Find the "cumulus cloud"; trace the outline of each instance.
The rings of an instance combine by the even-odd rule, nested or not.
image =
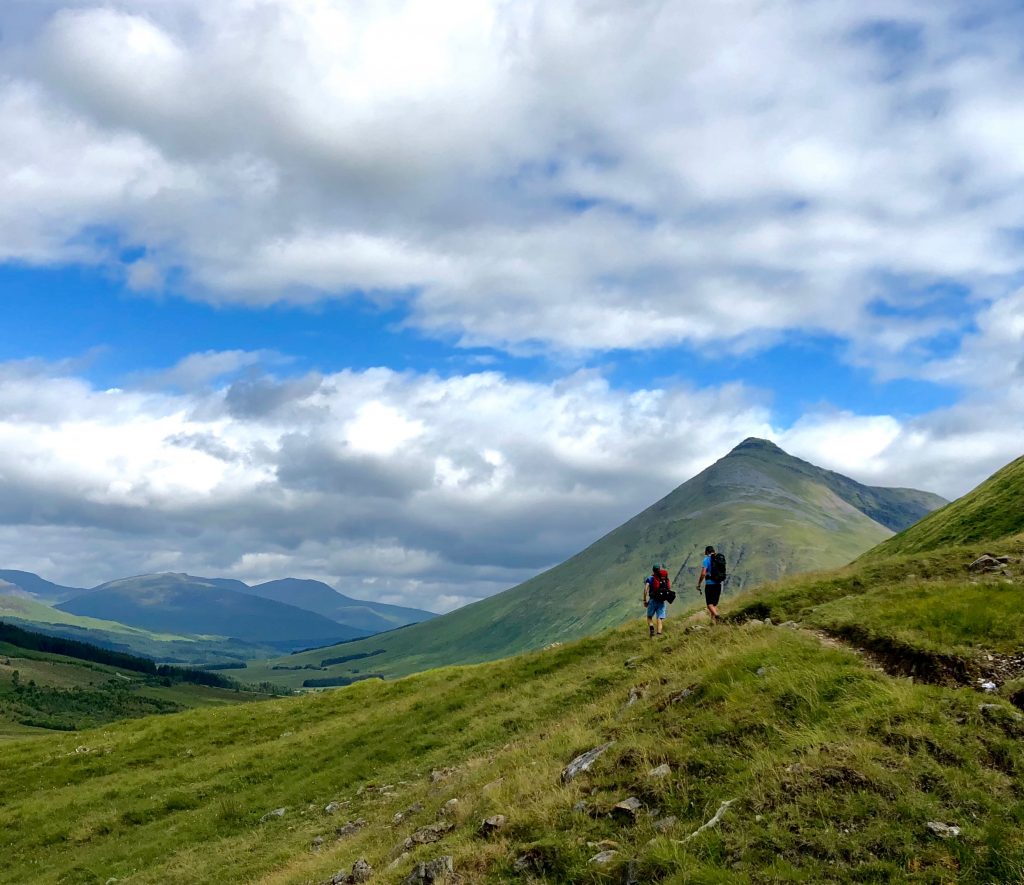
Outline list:
[[[258,581],[290,575],[320,578],[358,595],[441,610],[498,592],[574,553],[685,481],[749,435],[773,438],[794,454],[868,482],[921,487],[954,497],[1020,453],[1021,383],[983,404],[976,401],[912,420],[841,413],[808,414],[789,427],[775,426],[759,392],[736,386],[704,390],[675,386],[626,391],[597,374],[579,371],[550,383],[515,380],[493,371],[447,377],[376,369],[285,379],[263,376],[248,381],[271,407],[238,409],[234,381],[177,392],[156,392],[145,388],[99,389],[79,378],[33,366],[0,364],[0,562],[73,585],[89,585],[118,576],[157,570],[182,570]],[[199,361],[218,364],[208,352]]]
[[[0,150],[6,200],[0,211],[1,258],[40,261],[119,261],[109,241],[145,247],[147,257],[124,268],[128,286],[145,292],[174,282],[187,297],[255,305],[360,295],[404,301],[412,326],[473,344],[583,351],[715,339],[739,348],[759,347],[789,329],[825,332],[851,342],[851,359],[884,364],[889,374],[917,374],[937,335],[962,333],[1022,269],[1012,232],[1024,219],[1020,135],[1024,69],[1015,43],[1021,14],[1014,4],[996,2],[968,20],[956,3],[895,2],[561,3],[344,4],[324,0],[118,1],[14,4],[2,14],[15,44],[1,63],[0,118],[17,129]],[[898,307],[936,281],[954,281],[975,299],[923,307],[921,316],[879,324],[877,306]]]

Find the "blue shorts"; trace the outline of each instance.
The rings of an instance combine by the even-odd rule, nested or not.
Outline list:
[[[667,601],[658,602],[653,599],[650,599],[647,605],[647,617],[650,618],[656,617],[659,619],[664,620],[667,616]]]

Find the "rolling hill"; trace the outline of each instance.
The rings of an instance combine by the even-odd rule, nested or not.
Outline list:
[[[986,539],[995,539],[1024,531],[1024,455],[1006,466],[966,495],[954,502],[936,511],[871,551],[870,556],[875,557],[922,552],[956,544],[962,545]]]
[[[5,583],[38,600],[51,604],[62,602],[86,592],[84,589],[59,585],[46,580],[35,574],[20,570],[12,570],[0,569],[0,593],[11,596],[10,589],[4,589]]]
[[[435,882],[489,885],[512,882],[905,883],[979,885],[1024,882],[1024,713],[1024,607],[1011,602],[1024,591],[1024,534],[1006,537],[982,534],[972,542],[889,556],[880,550],[834,572],[786,577],[734,597],[728,622],[711,629],[702,614],[676,623],[665,640],[647,640],[639,621],[553,648],[475,666],[453,667],[280,701],[119,722],[85,733],[7,742],[0,757],[0,828],[6,836],[1,882],[272,882],[278,885],[341,882],[362,859],[381,885],[428,881],[421,863],[453,870]],[[996,545],[1012,559],[1005,574],[970,576],[964,566],[985,549]],[[593,749],[591,766],[574,777],[565,774],[567,763]],[[978,691],[979,677],[994,679],[994,691]],[[985,525],[990,516],[982,507],[972,515]]]
[[[240,592],[222,579],[203,579],[177,573],[166,573],[121,579],[107,583],[57,606],[60,611],[117,622],[153,631],[208,636],[232,637],[288,650],[342,641],[367,635],[366,631],[343,625],[315,613],[290,605]]]
[[[793,457],[768,441],[749,438],[700,474],[566,562],[514,588],[441,617],[332,650],[323,649],[251,669],[263,678],[286,679],[297,687],[311,675],[297,668],[308,665],[321,667],[320,678],[362,676],[369,672],[395,676],[446,664],[478,662],[560,642],[622,623],[640,613],[641,582],[654,560],[667,562],[684,605],[696,597],[693,589],[704,546],[710,542],[728,556],[730,572],[729,593],[789,574],[841,566],[945,502],[939,496],[913,490],[870,487]],[[351,661],[322,666],[324,660],[356,655]]]
[[[248,587],[243,591],[259,597],[289,604],[308,610],[369,633],[377,633],[414,623],[418,623],[435,617],[434,613],[419,609],[397,606],[352,598],[344,595],[323,582],[305,579],[286,578]]]

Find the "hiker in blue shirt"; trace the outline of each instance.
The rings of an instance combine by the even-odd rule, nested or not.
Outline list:
[[[719,619],[718,606],[724,581],[726,577],[725,555],[717,554],[713,546],[708,545],[705,549],[701,572],[697,582],[697,591],[701,591],[703,582],[704,588],[705,602],[713,624],[718,623]]]

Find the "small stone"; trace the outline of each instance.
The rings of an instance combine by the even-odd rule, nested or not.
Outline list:
[[[645,696],[645,688],[641,686],[637,686],[630,689],[627,701],[626,706],[630,707]]]
[[[355,820],[347,822],[336,830],[336,836],[340,839],[356,833],[368,824],[362,817]]]
[[[641,801],[634,795],[615,804],[611,811],[612,816],[632,822],[635,822],[642,807]]]
[[[672,772],[670,765],[664,763],[647,772],[649,777],[658,778],[662,778],[670,776]]]
[[[572,809],[573,813],[586,813],[588,809],[588,806],[586,802],[581,800],[573,804]]]
[[[453,798],[445,802],[439,813],[441,816],[448,817],[454,816],[457,812],[459,804],[459,800],[457,798]]]
[[[373,870],[370,864],[364,859],[359,859],[354,864],[348,880],[352,883],[365,883],[373,876]]]
[[[318,836],[312,840],[311,845],[311,849],[315,850],[319,849],[324,843],[324,837]]]
[[[926,825],[927,829],[941,838],[951,838],[958,837],[961,833],[960,827],[956,826],[934,821],[929,821]]]
[[[995,692],[998,687],[996,683],[989,680],[990,681],[981,681],[980,684],[981,689],[986,692]]]
[[[633,656],[624,660],[624,666],[628,668],[635,668],[638,663],[642,661],[642,656]]]
[[[666,833],[672,829],[677,824],[678,820],[675,816],[669,815],[654,822],[654,829],[660,833]]]
[[[763,666],[756,671],[756,677],[764,677],[768,672],[768,668]]]
[[[285,817],[286,811],[286,807],[281,807],[266,813],[260,819],[261,822],[265,822],[272,819]]]
[[[604,865],[612,862],[619,852],[612,850],[603,851],[590,858],[590,863],[600,865]]]
[[[445,780],[451,776],[454,772],[454,768],[444,768],[440,769],[436,769],[431,771],[429,778],[431,783],[438,783]]]
[[[1001,570],[1004,563],[999,559],[988,554],[984,554],[968,565],[969,572],[982,573],[996,572]]]
[[[324,807],[324,813],[334,815],[340,808],[340,804],[336,802],[331,802]]]
[[[754,821],[759,823],[764,821],[764,815],[760,814],[756,814],[754,819],[756,820]]]
[[[688,628],[689,632],[701,632],[705,631],[709,629],[707,625],[702,624],[698,624],[692,626]]]
[[[425,863],[421,862],[414,867],[412,871],[403,881],[403,885],[434,885],[434,883],[442,883],[448,880],[454,872],[453,858],[449,854]]]
[[[792,629],[799,629],[799,625],[796,621],[789,620],[778,625],[783,628]]]
[[[669,697],[669,702],[672,704],[676,704],[691,696],[695,691],[695,686],[690,686]]]
[[[770,617],[766,617],[763,621],[764,625],[767,626],[773,626],[773,622],[771,618]]]
[[[506,815],[498,814],[484,819],[481,824],[480,829],[481,834],[485,836],[489,836],[504,828],[507,823]]]
[[[561,779],[563,783],[567,783],[571,781],[580,774],[590,769],[596,760],[608,750],[615,742],[609,742],[578,756],[571,761],[561,773]]]

